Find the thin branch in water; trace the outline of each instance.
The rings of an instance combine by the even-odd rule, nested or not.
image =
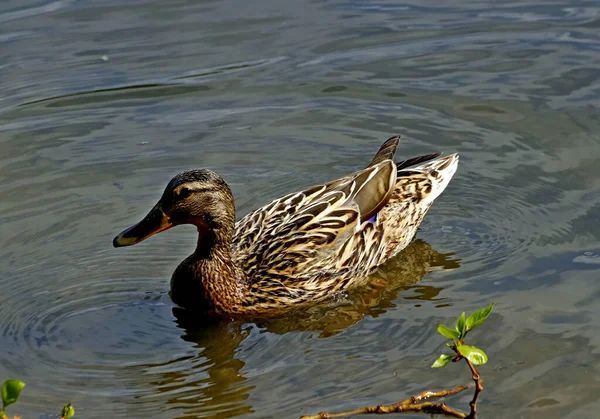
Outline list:
[[[368,406],[353,410],[333,413],[324,412],[311,416],[303,416],[299,419],[329,419],[360,414],[379,414],[405,412],[422,412],[432,414],[441,414],[452,417],[459,418],[466,418],[467,414],[453,409],[442,403],[420,402],[426,399],[444,397],[456,394],[474,386],[473,385],[463,385],[450,389],[435,392],[428,390],[400,402],[388,405],[380,405]]]
[[[464,385],[458,386],[452,389],[444,390],[439,391],[435,392],[427,390],[418,395],[412,397],[400,403],[413,404],[426,399],[433,398],[438,398],[456,394],[470,388],[474,387],[474,384]]]
[[[480,375],[473,365],[469,360],[465,358],[465,362],[466,361],[472,373],[472,377],[475,383],[475,390],[473,398],[470,404],[471,411],[467,417],[469,419],[475,419],[476,417],[477,403],[479,395],[483,389],[483,381],[480,376]]]
[[[468,332],[484,322],[491,313],[494,303],[490,303],[486,308],[479,310],[466,317],[464,311],[459,318],[454,329],[441,324],[436,328],[439,334],[452,341],[452,344],[446,343],[457,355],[441,354],[432,365],[432,368],[440,368],[452,362],[459,362],[464,359],[472,374],[473,383],[466,386],[460,386],[450,389],[435,392],[428,390],[402,401],[393,404],[368,406],[348,411],[332,413],[324,412],[311,416],[303,416],[299,419],[328,419],[361,414],[379,414],[405,412],[420,412],[464,419],[476,419],[478,397],[483,390],[483,380],[474,365],[481,365],[486,363],[488,358],[484,351],[476,347],[464,344],[464,339]],[[444,403],[423,402],[427,399],[443,397],[459,393],[474,386],[474,395],[470,403],[470,410],[469,414],[450,408]]]

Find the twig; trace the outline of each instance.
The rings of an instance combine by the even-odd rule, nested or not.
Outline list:
[[[465,358],[465,362],[466,361],[472,373],[472,377],[475,383],[475,390],[473,398],[470,404],[471,409],[467,419],[476,419],[476,406],[478,399],[479,395],[483,389],[483,381],[480,376],[480,375],[473,365],[469,360]]]
[[[456,394],[470,388],[474,387],[474,384],[464,385],[458,386],[452,389],[444,390],[439,391],[435,392],[427,390],[418,395],[413,396],[409,399],[407,399],[399,403],[406,404],[413,404],[425,399],[432,398],[438,398]]]
[[[380,405],[368,406],[349,411],[330,413],[324,412],[311,416],[303,416],[299,419],[328,419],[360,414],[379,414],[403,412],[422,412],[432,414],[441,414],[452,417],[459,418],[467,418],[467,414],[453,409],[443,403],[419,402],[426,399],[443,397],[461,392],[474,386],[472,384],[464,386],[459,386],[452,389],[444,390],[435,392],[428,390],[400,402],[388,405]]]
[[[368,406],[348,411],[331,413],[325,412],[310,416],[303,416],[299,419],[329,419],[361,414],[379,414],[405,412],[421,412],[465,419],[476,419],[478,398],[483,389],[483,380],[470,359],[480,364],[487,362],[487,355],[477,347],[464,345],[464,339],[468,332],[483,322],[491,313],[494,303],[485,308],[472,313],[467,319],[464,311],[456,323],[455,330],[441,324],[437,327],[437,332],[453,342],[445,344],[457,354],[453,356],[441,354],[431,367],[440,368],[451,362],[459,362],[464,359],[472,374],[473,383],[467,386],[459,386],[451,389],[435,392],[428,390],[402,401],[393,404]],[[470,404],[470,410],[469,414],[450,408],[444,403],[423,402],[427,399],[443,397],[461,392],[474,386],[475,390]]]

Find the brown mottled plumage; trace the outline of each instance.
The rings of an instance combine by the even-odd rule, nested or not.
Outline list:
[[[156,233],[180,224],[194,224],[198,230],[198,244],[195,252],[181,263],[172,276],[171,295],[175,303],[184,307],[224,316],[258,316],[269,315],[305,302],[318,300],[362,281],[379,266],[408,245],[432,202],[447,186],[457,167],[458,155],[442,156],[431,154],[396,163],[392,161],[400,136],[395,136],[385,142],[367,168],[339,179],[279,198],[249,214],[236,223],[233,196],[227,184],[214,172],[204,169],[183,172],[170,181],[158,203],[141,222],[118,235],[113,241],[114,247],[135,244]]]

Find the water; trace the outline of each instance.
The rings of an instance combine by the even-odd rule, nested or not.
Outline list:
[[[600,286],[598,274],[600,257],[600,112],[600,6],[593,1],[497,2],[275,1],[102,1],[6,1],[0,7],[0,378],[19,377],[28,384],[13,412],[28,417],[58,412],[65,402],[73,402],[80,417],[285,417],[396,401],[429,387],[437,388],[470,381],[466,368],[428,369],[444,346],[434,327],[495,300],[497,308],[485,327],[473,334],[474,343],[486,349],[491,361],[480,369],[487,385],[479,406],[483,418],[590,418],[600,409]],[[374,278],[371,284],[297,316],[269,322],[198,325],[174,310],[167,293],[170,273],[194,246],[194,229],[182,226],[128,249],[112,249],[114,235],[140,218],[154,204],[171,175],[190,167],[211,167],[232,185],[240,215],[282,194],[343,175],[367,163],[381,142],[396,132],[404,134],[398,158],[437,151],[461,153],[459,172],[423,222],[416,242]],[[453,407],[467,407],[469,394],[450,399]]]

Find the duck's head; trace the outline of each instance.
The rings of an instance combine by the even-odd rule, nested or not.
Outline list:
[[[200,169],[183,172],[177,175],[167,185],[161,198],[143,220],[122,232],[114,238],[113,243],[114,247],[129,246],[140,242],[155,234],[180,224],[194,224],[198,229],[200,236],[212,240],[217,237],[230,237],[232,233],[235,219],[234,199],[228,186],[222,178],[213,171],[206,169]]]

